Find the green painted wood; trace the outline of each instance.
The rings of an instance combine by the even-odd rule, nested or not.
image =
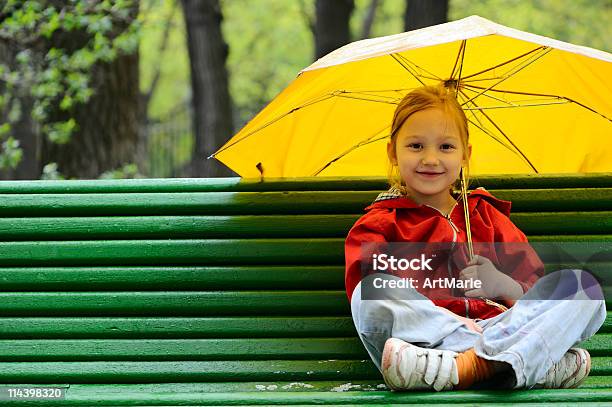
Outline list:
[[[511,215],[511,219],[516,225],[520,229],[527,235],[536,235],[591,234],[609,234],[612,230],[612,212],[603,212],[570,212],[532,213],[520,213]]]
[[[154,338],[255,338],[328,337],[357,336],[351,316],[328,316],[322,315],[298,317],[293,316],[237,317],[214,316],[210,317],[128,317],[38,317],[0,318],[0,339],[66,338],[71,339],[137,338],[141,339]],[[612,316],[609,315],[610,324],[612,328]]]
[[[344,263],[344,238],[322,238],[320,239],[236,239],[228,240],[211,239],[155,240],[81,241],[56,242],[52,241],[32,242],[0,242],[0,266],[44,266],[105,265],[157,265],[168,264],[173,265],[196,264],[200,265],[279,264],[295,265],[306,264],[338,265]]]
[[[270,238],[316,237],[320,238],[345,237],[351,227],[360,216],[354,215],[288,215],[282,216],[262,215],[258,216],[146,216],[130,217],[60,218],[8,218],[0,219],[0,235],[2,240],[77,240],[144,239],[179,239],[192,238],[197,239],[212,238]]]
[[[359,219],[359,215],[261,215],[257,216],[148,216],[49,218],[0,218],[0,239],[5,241],[24,240],[156,239],[251,238],[299,238],[303,237],[322,238],[345,237],[352,226]],[[612,212],[557,212],[555,213],[521,213],[512,215],[512,219],[520,229],[528,235],[541,234],[555,235],[578,234],[612,234]]]
[[[124,362],[120,361],[110,362],[0,362],[0,383],[48,383],[51,377],[54,382],[75,383],[143,383],[200,381],[209,382],[232,381],[321,380],[351,380],[379,378],[380,373],[369,360],[358,361],[276,360],[274,361],[202,361]]]
[[[14,267],[0,268],[0,288],[4,291],[82,291],[113,290],[117,291],[134,290],[165,290],[170,287],[175,290],[210,290],[301,289],[344,289],[344,266],[303,266],[228,266],[206,267],[195,266],[131,267]]]
[[[363,213],[364,208],[371,204],[380,191],[281,191],[277,192],[194,192],[152,193],[46,194],[0,194],[0,216],[11,217],[71,216],[78,212],[81,216],[120,215],[217,215],[282,214],[330,214]],[[513,201],[513,212],[599,211],[609,210],[612,199],[612,188],[568,188],[558,190],[542,189],[490,190],[497,198]]]
[[[224,290],[321,289],[342,290],[345,286],[345,269],[343,265],[331,266],[283,266],[272,265],[268,266],[225,266],[211,267],[189,266],[143,267],[134,266],[114,267],[0,267],[0,288],[4,291],[120,291],[134,290],[141,291],[174,289],[199,291],[208,290]],[[602,284],[612,285],[609,271],[612,267],[612,261],[596,262],[590,261],[588,266],[592,273],[601,278]],[[584,268],[584,261],[558,263],[545,263],[547,272],[571,268]]]
[[[512,202],[512,212],[538,212],[589,211],[610,210],[612,203],[612,188],[573,188],[551,189],[547,188],[545,189],[493,189],[489,190],[495,197]]]
[[[75,384],[66,389],[66,400],[47,400],[43,405],[92,405],[109,406],[160,405],[167,406],[190,405],[291,405],[295,406],[308,405],[350,406],[357,405],[399,405],[426,405],[433,404],[467,406],[495,404],[503,406],[520,405],[525,407],[540,406],[552,403],[556,406],[577,405],[581,406],[604,405],[611,392],[607,389],[569,389],[501,391],[479,391],[443,392],[439,393],[375,391],[358,381],[359,386],[349,391],[339,391],[353,382],[268,382],[222,383],[228,390],[210,391],[216,388],[215,384],[190,383],[128,384],[109,385],[105,384]],[[287,386],[299,384],[313,386],[314,390],[295,390]],[[37,405],[24,401],[2,403],[8,406]],[[334,392],[325,389],[338,389]]]
[[[64,338],[73,339],[82,338],[106,339],[137,338],[143,339],[162,338],[255,338],[329,337],[357,336],[350,316],[317,316],[295,317],[284,316],[248,317],[229,317],[215,316],[206,318],[196,317],[185,317],[181,318],[171,317],[56,317],[0,318],[0,339],[35,339],[39,338],[60,339]],[[605,321],[598,334],[612,334],[612,311],[608,311]],[[608,350],[612,347],[610,343],[604,343]]]
[[[92,339],[70,340],[0,340],[0,361],[72,361],[115,360],[138,361],[175,360],[245,360],[306,359],[362,359],[369,358],[359,339],[355,337],[348,338],[281,338],[259,339],[172,339],[104,340]]]
[[[167,292],[41,292],[37,293],[19,292],[0,292],[0,316],[155,316],[186,316],[195,315],[199,316],[296,315],[322,315],[333,316],[348,315],[349,305],[345,291],[278,291],[203,291],[183,292],[179,291]],[[610,288],[605,288],[604,293],[607,305],[611,304]]]
[[[333,214],[360,213],[377,196],[378,192],[346,191],[338,192],[312,191],[306,192],[287,191],[283,192],[260,192],[152,193],[59,194],[0,194],[0,215],[13,217],[72,216],[77,212],[82,216],[119,215],[224,215],[275,214]]]
[[[208,382],[186,383],[156,383],[134,384],[76,384],[68,386],[56,383],[57,387],[67,388],[67,400],[76,401],[76,397],[87,395],[101,402],[111,394],[131,395],[135,399],[145,400],[149,397],[162,397],[166,394],[235,393],[253,392],[265,394],[270,392],[281,393],[300,393],[329,392],[355,394],[365,391],[369,391],[387,394],[388,390],[381,377],[379,380],[329,381],[317,381],[309,380],[301,382],[282,381],[266,382],[259,381],[255,382],[250,381],[244,382]],[[609,377],[601,376],[587,377],[579,389],[596,388],[606,388],[605,383],[610,388]],[[457,397],[468,394],[477,393],[476,391],[462,391],[452,393]],[[572,391],[555,389],[549,391]],[[411,393],[417,395],[423,393]]]
[[[309,177],[307,178],[269,178],[262,182],[260,179],[221,178],[145,179],[110,180],[28,181],[0,181],[0,193],[6,194],[45,193],[82,193],[173,192],[207,192],[230,191],[289,191],[312,190],[316,191],[335,190],[380,190],[387,189],[386,177]],[[478,187],[508,189],[533,188],[612,188],[612,173],[595,173],[593,174],[530,174],[522,175],[512,174],[472,177],[470,181],[470,188]]]
[[[0,217],[0,236],[9,241],[0,244],[0,283],[2,308],[0,326],[0,382],[44,383],[50,377],[61,382],[114,383],[96,396],[78,395],[73,404],[89,404],[84,397],[105,404],[211,404],[390,403],[431,403],[440,401],[436,394],[399,395],[386,392],[352,391],[350,396],[340,400],[330,388],[306,399],[303,389],[292,398],[290,388],[278,393],[230,387],[246,380],[293,383],[316,380],[381,381],[356,337],[342,286],[343,238],[363,208],[384,186],[384,181],[372,179],[349,185],[348,179],[257,182],[228,179],[133,183],[33,185],[15,187],[0,183],[0,193],[13,194],[0,200]],[[549,188],[556,182],[566,190],[493,190],[498,197],[515,201],[513,219],[535,242],[611,241],[610,201],[612,174],[600,178],[562,177],[511,177],[498,181],[497,188]],[[587,382],[590,398],[580,389],[569,391],[563,402],[596,401],[612,396],[611,328],[610,313],[600,333],[583,345],[594,355],[592,375]],[[144,394],[116,398],[118,383],[200,381],[200,389],[217,386],[217,398],[200,390],[166,392],[156,399]],[[529,392],[529,398],[521,398],[519,391],[499,399],[499,392],[491,401],[532,403],[558,401],[556,391]],[[488,392],[472,392],[480,399],[452,400],[480,404]],[[380,399],[367,398],[374,392],[385,396]],[[268,192],[288,189],[304,192]],[[25,219],[9,218],[22,213]],[[610,270],[604,258],[603,270]],[[596,185],[603,188],[581,190]],[[38,194],[27,197],[18,193]]]
[[[188,264],[212,266],[239,265],[307,265],[344,265],[344,238],[314,238],[310,239],[278,238],[276,239],[192,239],[158,240],[74,241],[0,242],[0,267],[65,266],[118,265],[125,266],[136,265],[140,266],[153,265],[184,265]],[[561,242],[569,245],[583,243],[593,246],[599,243],[602,248],[607,248],[612,240],[612,235],[569,235],[547,236],[530,236],[531,243],[544,242]],[[549,260],[544,257],[543,261]]]
[[[245,360],[306,359],[368,359],[368,355],[357,336],[345,338],[283,338],[261,339],[170,339],[106,340],[92,339],[70,340],[0,340],[0,361],[87,361],[102,360],[106,361],[117,360],[143,361],[180,360]],[[599,334],[579,346],[588,350],[592,356],[612,356],[610,349],[612,335]]]
[[[612,356],[612,335],[610,334],[598,333],[592,337],[578,346],[588,350],[591,356]]]
[[[599,242],[607,244],[612,241],[612,235],[605,235],[587,234],[582,235],[552,235],[554,236],[546,235],[527,235],[530,242],[550,242],[573,243],[595,243]]]
[[[140,361],[136,362],[120,361],[54,362],[0,362],[0,383],[48,383],[51,376],[55,382],[74,383],[143,383],[204,381],[209,382],[232,381],[265,381],[348,380],[376,379],[380,377],[380,373],[370,360],[295,360],[237,361]],[[612,357],[593,357],[592,361],[591,376],[612,376]]]
[[[53,292],[25,293],[0,292],[0,316],[118,316],[180,316],[283,315],[322,315],[331,316],[348,315],[349,305],[345,291],[281,291],[277,291],[161,292]]]
[[[547,405],[552,403],[556,406],[577,405],[604,405],[609,394],[609,389],[589,389],[583,388],[571,389],[502,391],[468,391],[435,393],[374,391],[368,387],[347,391],[336,391],[306,390],[296,391],[290,388],[285,389],[281,386],[290,386],[291,382],[263,383],[252,382],[247,384],[251,389],[244,391],[236,390],[228,384],[228,391],[209,391],[199,388],[200,383],[140,384],[121,384],[117,385],[93,384],[72,384],[66,391],[66,400],[45,401],[44,405],[99,405],[104,406],[115,405],[120,406],[135,405],[136,399],[144,405],[161,405],[168,406],[189,405],[193,406],[206,405],[290,405],[294,406],[307,405],[347,406],[368,405],[374,406],[417,405],[436,404],[465,406],[498,404],[502,401],[526,407]],[[12,406],[35,405],[22,401],[4,403],[3,405]],[[338,382],[333,388],[342,389],[347,383]],[[303,384],[315,386],[317,381]]]

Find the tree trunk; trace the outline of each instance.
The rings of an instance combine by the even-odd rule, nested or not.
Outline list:
[[[407,0],[404,17],[404,30],[409,31],[447,22],[448,6],[449,0]]]
[[[75,106],[71,112],[78,125],[78,129],[74,131],[66,144],[53,143],[45,137],[42,141],[41,165],[51,162],[56,162],[60,173],[68,178],[98,178],[101,173],[135,162],[139,135],[140,94],[139,89],[139,58],[138,51],[130,55],[120,55],[110,63],[98,63],[92,68],[90,83],[94,93],[87,103]],[[88,34],[83,32],[77,33],[72,32],[62,34],[52,40],[54,44],[70,51],[82,46],[84,40]],[[57,110],[50,116],[53,121],[68,119],[67,113]],[[124,30],[126,23],[115,22],[118,31]],[[131,10],[133,19],[137,17],[137,5]]]
[[[195,152],[188,169],[190,176],[205,177],[214,177],[229,176],[235,174],[216,160],[207,158],[226,142],[233,135],[232,124],[231,102],[228,86],[228,76],[226,66],[226,62],[228,54],[228,46],[225,42],[221,30],[222,15],[219,0],[182,0],[183,10],[185,16],[191,73],[193,117],[195,140]]]
[[[354,9],[354,0],[316,0],[316,7],[315,38],[315,60],[340,47],[349,43],[351,38],[349,25],[350,17]]]
[[[12,124],[10,134],[19,141],[20,148],[22,149],[22,158],[16,168],[0,171],[0,179],[11,180],[32,180],[39,179],[41,174],[41,168],[39,164],[40,134],[40,127],[32,118],[31,112],[33,105],[33,98],[22,88],[15,88],[10,96],[11,100],[5,100],[5,103],[12,103],[14,98],[19,103],[21,114],[18,121]],[[16,66],[15,56],[20,50],[14,45],[0,40],[0,60],[12,69]],[[7,111],[6,105],[0,115],[0,123],[8,122]],[[0,80],[0,93],[4,93],[2,86],[2,82]]]

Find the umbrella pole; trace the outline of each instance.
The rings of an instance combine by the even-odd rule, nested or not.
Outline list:
[[[471,262],[474,257],[473,247],[471,233],[470,223],[468,202],[467,197],[467,186],[464,169],[462,167],[460,174],[460,180],[461,194],[463,202],[463,206],[465,222],[467,239],[469,258]]]

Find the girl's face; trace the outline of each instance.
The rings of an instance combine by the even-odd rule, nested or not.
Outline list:
[[[405,183],[410,194],[418,203],[432,203],[447,202],[450,195],[449,190],[450,186],[458,179],[462,165],[467,163],[463,160],[464,150],[459,131],[451,117],[439,108],[430,108],[412,114],[404,123],[398,132],[395,145],[389,143],[387,147],[389,158],[393,164],[398,166],[401,177]],[[468,158],[471,153],[471,144],[468,148]]]

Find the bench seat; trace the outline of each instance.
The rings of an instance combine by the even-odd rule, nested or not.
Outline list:
[[[104,180],[88,181],[2,181],[0,189],[0,387],[64,387],[65,400],[44,400],[44,405],[260,405],[515,404],[575,404],[604,403],[612,400],[612,312],[596,335],[582,344],[592,354],[592,375],[577,389],[564,390],[423,392],[397,393],[388,391],[356,335],[344,289],[344,237],[363,210],[386,187],[384,178],[341,178],[256,181],[231,179]],[[571,242],[600,245],[608,253],[597,260],[596,274],[602,280],[610,310],[612,219],[612,174],[585,175],[507,176],[475,178],[471,187],[484,186],[497,197],[514,201],[511,218],[534,242]],[[543,257],[548,271],[578,265]],[[42,405],[41,401],[1,400],[1,405]]]

